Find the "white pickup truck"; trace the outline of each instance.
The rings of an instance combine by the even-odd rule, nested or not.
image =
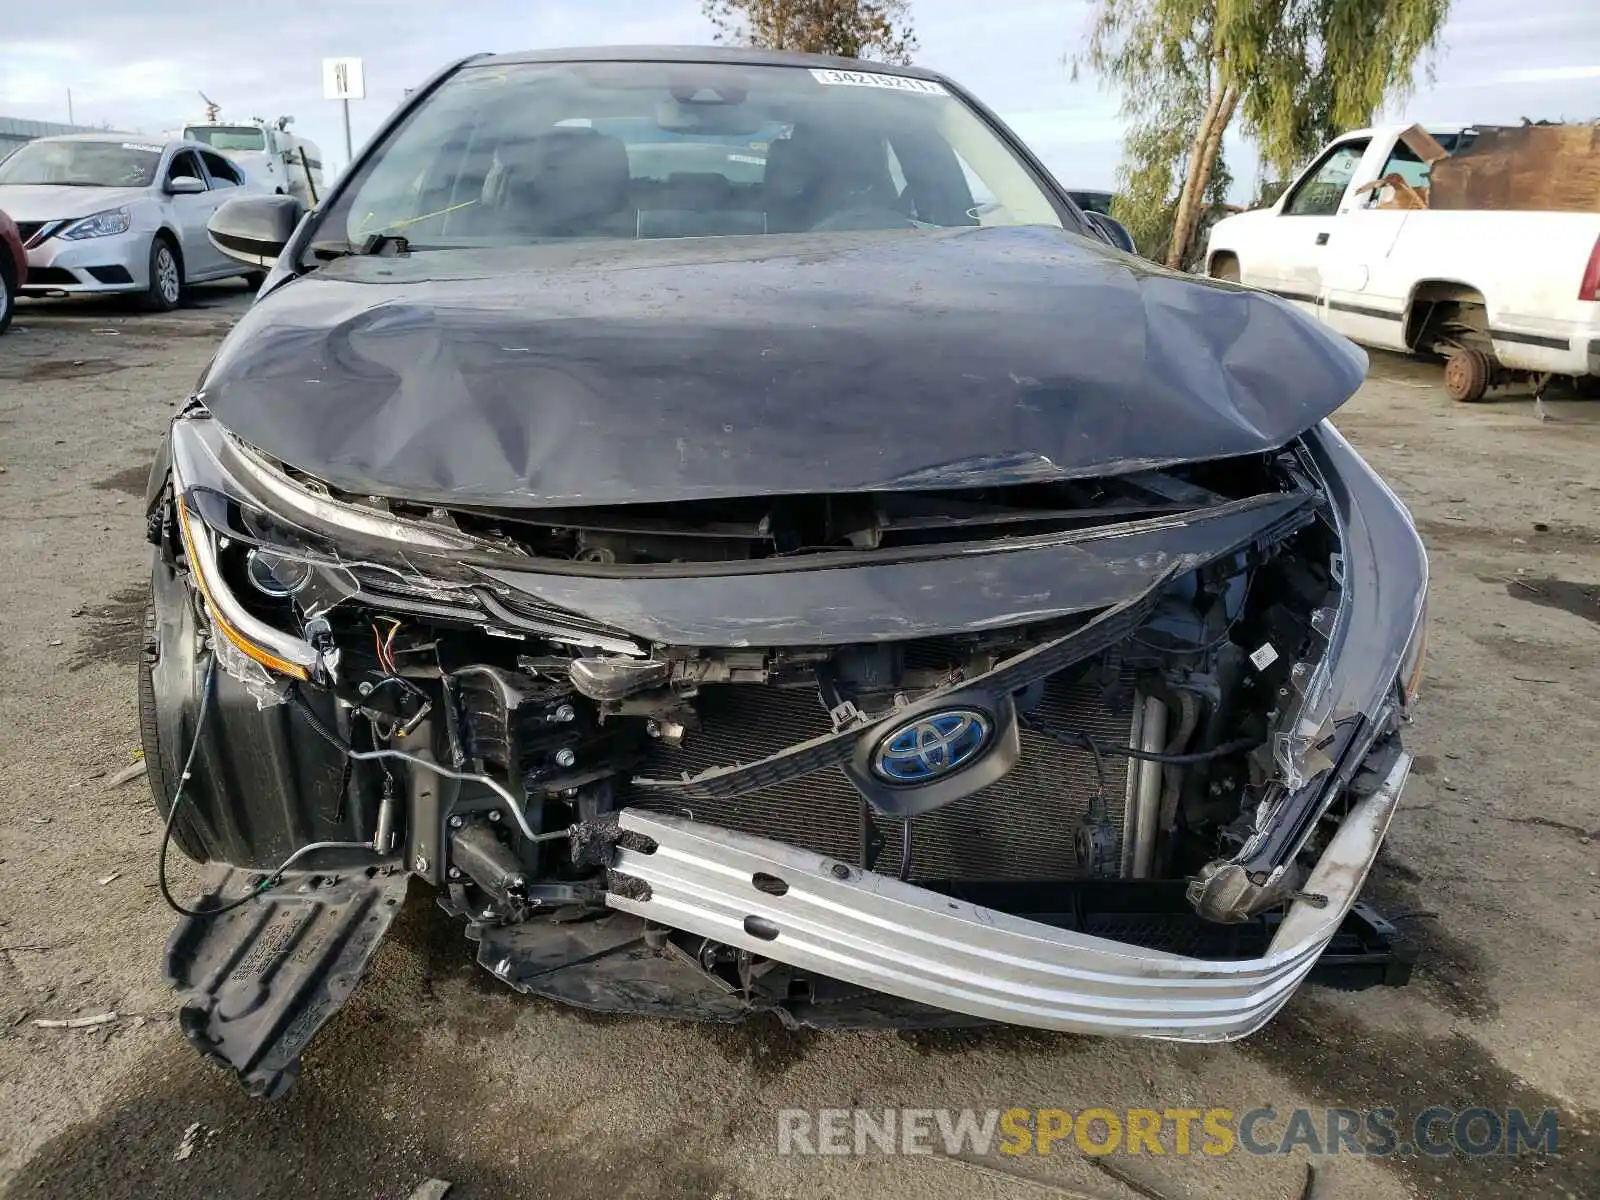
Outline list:
[[[1413,127],[1396,125],[1355,131],[1335,139],[1271,206],[1218,221],[1209,234],[1206,262],[1208,274],[1276,293],[1357,342],[1374,347],[1444,355],[1447,391],[1455,400],[1479,400],[1488,387],[1518,377],[1573,376],[1581,391],[1594,392],[1600,373],[1600,212],[1446,211],[1396,206],[1381,181],[1396,174],[1412,189],[1426,189],[1430,165],[1401,136]],[[1475,132],[1459,125],[1426,130],[1446,150],[1454,149]]]

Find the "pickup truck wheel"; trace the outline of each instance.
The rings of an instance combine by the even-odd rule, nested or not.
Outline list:
[[[1452,351],[1446,361],[1444,371],[1447,392],[1452,399],[1459,402],[1474,402],[1482,399],[1489,386],[1491,371],[1489,360],[1481,351],[1469,348],[1459,348]]]

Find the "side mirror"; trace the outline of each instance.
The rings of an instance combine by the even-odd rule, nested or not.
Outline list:
[[[1119,249],[1131,253],[1138,254],[1137,248],[1130,233],[1120,222],[1109,216],[1095,212],[1085,212],[1085,216],[1091,225],[1105,241]]]
[[[305,212],[303,204],[293,196],[275,194],[239,197],[226,202],[211,216],[207,228],[210,240],[221,252],[238,262],[253,267],[268,268],[272,266],[293,234]]]
[[[165,189],[168,194],[177,195],[197,194],[205,192],[207,188],[205,182],[200,179],[190,176],[177,176],[168,181]]]

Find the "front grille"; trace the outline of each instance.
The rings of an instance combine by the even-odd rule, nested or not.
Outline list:
[[[1073,850],[1073,832],[1086,815],[1097,786],[1093,756],[1023,728],[1021,760],[996,784],[912,821],[912,880],[1015,880],[1080,878]],[[639,775],[666,778],[762,757],[832,728],[815,691],[749,684],[705,688],[697,703],[702,725],[676,750],[656,744]],[[748,795],[691,802],[692,819],[781,842],[859,865],[864,865],[866,805],[840,769],[834,767]],[[1081,732],[1117,745],[1128,745],[1133,721],[1132,694],[1114,711],[1106,707],[1100,687],[1084,682],[1070,683],[1057,677],[1048,682],[1043,699],[1031,715],[1045,724]],[[1104,787],[1106,817],[1118,837],[1111,862],[1119,862],[1128,760],[1106,756]],[[898,872],[902,844],[898,821],[879,822],[884,844],[874,868],[885,873]],[[662,798],[637,790],[623,801],[647,806],[663,804]]]

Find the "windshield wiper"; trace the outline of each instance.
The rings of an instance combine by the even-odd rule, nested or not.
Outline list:
[[[359,245],[346,241],[315,242],[309,248],[310,255],[320,261],[326,262],[348,256],[408,257],[412,249],[409,240],[398,234],[379,232],[366,236]]]
[[[408,256],[410,252],[410,244],[407,238],[398,234],[379,232],[367,236],[355,253],[361,256],[376,256],[397,257]]]

